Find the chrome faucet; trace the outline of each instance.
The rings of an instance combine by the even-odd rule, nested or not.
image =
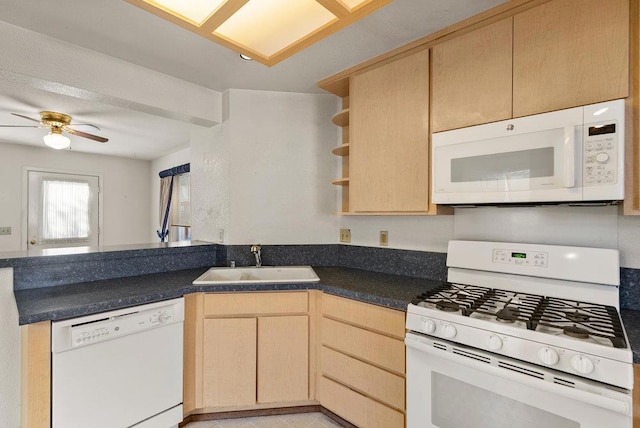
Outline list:
[[[255,244],[257,245],[252,245],[250,251],[254,254],[256,262],[256,267],[260,267],[262,266],[261,253],[261,248],[260,244]]]

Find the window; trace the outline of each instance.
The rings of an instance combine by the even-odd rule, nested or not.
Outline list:
[[[28,189],[27,248],[43,248],[99,245],[99,176],[68,174],[52,172],[28,170]]]
[[[185,173],[174,176],[173,192],[171,206],[171,229],[169,235],[170,241],[182,241],[191,239],[191,231],[190,227],[191,223],[190,185],[190,173]]]

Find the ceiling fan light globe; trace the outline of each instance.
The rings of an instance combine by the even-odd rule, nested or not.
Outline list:
[[[59,150],[68,148],[70,145],[70,139],[62,134],[51,132],[43,137],[45,144],[50,147]]]

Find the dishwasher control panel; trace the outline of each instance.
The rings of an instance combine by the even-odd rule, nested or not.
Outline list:
[[[123,336],[183,321],[184,317],[184,310],[181,298],[167,302],[162,302],[96,315],[59,322],[55,322],[53,326],[58,331],[53,346],[63,349],[69,349],[93,344]]]
[[[130,334],[156,326],[162,325],[170,321],[173,317],[173,311],[171,307],[141,312],[113,317],[83,325],[72,326],[71,332],[72,346],[75,347],[85,344],[95,343],[110,338]]]

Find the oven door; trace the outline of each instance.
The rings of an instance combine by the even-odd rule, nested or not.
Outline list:
[[[632,428],[631,405],[631,395],[629,391],[586,380],[515,360],[440,340],[435,340],[423,335],[408,333],[405,341],[407,348],[407,428],[455,428],[471,426],[481,428],[600,428],[605,427]]]
[[[572,201],[582,200],[582,132],[583,108],[575,108],[567,110],[438,133],[432,135],[433,180],[432,199],[434,203],[453,204]]]

